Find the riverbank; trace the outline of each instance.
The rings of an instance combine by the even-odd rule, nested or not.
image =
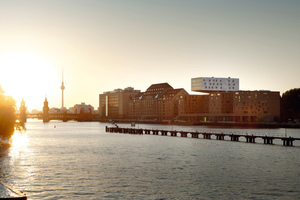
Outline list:
[[[136,124],[160,124],[171,125],[192,126],[201,126],[216,127],[237,128],[300,128],[300,123],[281,123],[277,122],[269,123],[265,123],[245,122],[188,122],[184,121],[178,122],[170,121],[140,120],[139,121],[127,120],[115,119],[117,120],[99,120],[99,122],[114,123],[130,123],[134,122]]]

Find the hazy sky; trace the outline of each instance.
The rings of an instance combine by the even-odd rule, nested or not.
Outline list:
[[[23,96],[29,109],[42,110],[43,100],[47,94],[50,107],[61,107],[61,86],[62,67],[64,71],[65,93],[65,106],[69,107],[84,102],[98,108],[99,104],[99,94],[119,88],[132,87],[144,91],[152,84],[166,82],[175,88],[183,88],[190,92],[192,77],[227,77],[240,78],[240,90],[271,90],[283,92],[300,86],[300,0],[294,0],[154,0],[150,1],[136,0],[42,0],[31,1],[21,0],[0,0],[0,83],[7,94],[11,95],[19,102]]]

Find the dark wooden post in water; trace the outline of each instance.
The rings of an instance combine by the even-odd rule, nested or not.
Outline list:
[[[215,134],[217,140],[224,140],[224,138],[225,134],[221,133],[222,134]]]
[[[273,141],[274,137],[265,136],[261,138],[264,140],[264,144],[273,144]]]
[[[176,137],[177,135],[177,131],[170,131],[171,135],[172,136]]]
[[[255,140],[256,136],[250,135],[246,135],[245,138],[246,138],[246,142],[249,143],[255,143]]]
[[[211,135],[213,134],[210,133],[202,133],[203,137],[203,139],[211,139]]]
[[[162,136],[167,136],[167,132],[169,131],[166,131],[162,130],[161,133]]]
[[[295,140],[291,137],[287,138],[283,138],[280,140],[283,140],[283,145],[286,146],[293,146],[293,141]]]
[[[160,131],[156,130],[152,130],[153,135],[158,135],[158,132]]]
[[[229,135],[231,139],[231,141],[239,141],[239,137],[241,137],[239,135],[235,135],[231,134],[232,135]]]
[[[199,138],[199,133],[197,132],[191,132],[192,138]]]
[[[187,132],[182,131],[180,132],[181,136],[182,137],[187,137]]]

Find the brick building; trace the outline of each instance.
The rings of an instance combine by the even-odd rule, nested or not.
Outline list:
[[[219,92],[214,92],[210,93],[206,96],[202,95],[193,95],[196,97],[188,96],[184,96],[180,97],[180,106],[179,117],[182,119],[192,121],[221,121],[244,122],[271,122],[279,120],[280,114],[280,93],[272,91],[245,91],[227,92],[221,91]]]
[[[130,115],[129,113],[131,119],[150,120],[159,120],[157,121],[166,120],[171,120],[177,116],[178,116],[178,107],[179,97],[183,95],[189,94],[183,89],[175,89],[167,83],[160,83],[158,84],[153,84],[144,92],[132,97],[129,105]]]

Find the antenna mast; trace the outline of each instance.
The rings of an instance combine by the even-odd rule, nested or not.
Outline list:
[[[62,93],[62,110],[64,107],[64,90],[65,88],[63,78],[63,67],[62,69],[62,83],[61,87]]]

